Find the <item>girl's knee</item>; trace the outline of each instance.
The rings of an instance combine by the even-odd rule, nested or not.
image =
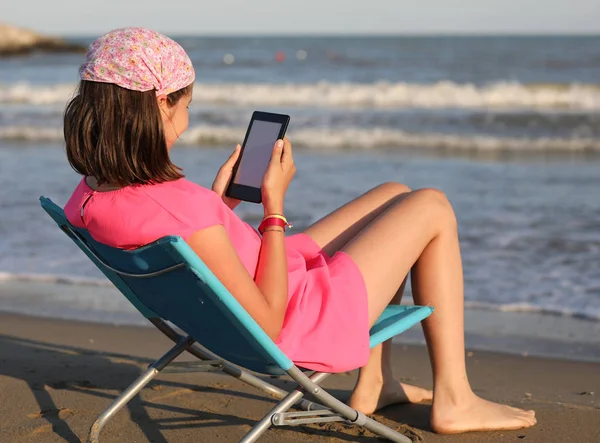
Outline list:
[[[388,182],[381,184],[372,190],[376,192],[385,194],[390,199],[399,195],[411,192],[411,189],[407,186],[403,184],[395,182]]]
[[[422,196],[426,200],[444,205],[448,205],[450,204],[448,199],[444,192],[438,189],[434,188],[422,188],[414,191],[414,193]]]
[[[456,226],[456,217],[452,206],[445,193],[440,190],[433,188],[424,188],[413,192],[414,194],[419,196],[427,205],[434,205],[439,208],[439,212],[436,212],[437,216],[443,217],[444,221],[450,222]]]

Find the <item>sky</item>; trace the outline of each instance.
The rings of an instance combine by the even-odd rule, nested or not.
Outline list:
[[[103,0],[94,2],[83,0],[30,0],[26,2],[4,1],[0,9],[0,22],[24,27],[44,33],[59,35],[98,35],[115,28],[127,26],[145,26],[165,33],[206,35],[223,34],[460,34],[515,33],[519,34],[586,33],[600,34],[600,0],[295,0]]]

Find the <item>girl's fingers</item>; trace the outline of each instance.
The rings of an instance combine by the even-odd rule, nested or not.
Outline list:
[[[281,163],[284,168],[290,171],[292,175],[295,173],[295,166],[292,151],[292,144],[286,137],[285,142],[284,149],[282,154]]]
[[[241,145],[239,144],[237,144],[233,152],[228,159],[226,163],[229,166],[233,166],[237,160],[239,156],[241,149]]]
[[[292,145],[287,136],[284,140],[284,146],[283,150],[282,161],[288,163],[293,163],[292,149]]]
[[[273,163],[277,163],[277,164],[281,162],[282,153],[284,149],[284,144],[283,140],[277,140],[277,141],[274,146],[270,162]]]

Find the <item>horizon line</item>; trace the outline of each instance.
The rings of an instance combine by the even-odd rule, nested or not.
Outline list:
[[[485,31],[434,31],[412,32],[366,32],[362,31],[346,32],[332,32],[328,31],[316,32],[239,32],[235,31],[229,32],[203,32],[183,31],[173,32],[169,30],[160,30],[159,32],[170,35],[184,37],[600,37],[600,31],[549,31],[537,32],[521,31],[517,32],[511,31],[497,31],[493,32]],[[54,33],[47,33],[49,34],[61,37],[87,37],[101,34],[86,32],[77,32],[56,34]],[[112,29],[106,29],[103,33],[110,31]]]

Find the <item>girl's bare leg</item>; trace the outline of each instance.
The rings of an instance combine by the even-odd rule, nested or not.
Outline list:
[[[413,268],[412,279],[415,302],[421,305],[433,305],[437,309],[423,324],[432,366],[434,381],[434,398],[431,420],[432,429],[441,433],[452,433],[476,430],[515,429],[533,426],[536,421],[533,411],[527,411],[486,401],[478,397],[472,392],[467,378],[464,351],[463,291],[462,268],[455,217],[450,204],[441,192],[430,189],[424,189],[401,196],[341,249],[352,257],[361,271],[367,287],[369,319],[372,325],[393,298],[408,272]],[[353,396],[357,399],[369,399],[369,385],[358,383]],[[352,405],[363,412],[372,412],[372,401],[361,404],[356,400]]]
[[[396,183],[385,183],[373,189],[338,209],[309,227],[305,232],[328,254],[332,255],[344,246],[369,224],[410,190],[407,186]],[[390,340],[372,349],[368,364],[360,370],[356,387],[349,400],[349,405],[360,405],[363,411],[371,412],[391,404],[404,403],[415,403],[432,399],[432,391],[396,381],[393,375],[391,362],[392,344]],[[404,291],[405,279],[390,302],[394,304],[399,304]],[[360,395],[368,392],[368,396]],[[361,385],[368,388],[360,389]]]
[[[380,185],[351,201],[314,223],[305,230],[305,234],[309,235],[327,254],[331,256],[345,245],[387,208],[391,206],[397,198],[411,191],[406,185],[391,182]]]

